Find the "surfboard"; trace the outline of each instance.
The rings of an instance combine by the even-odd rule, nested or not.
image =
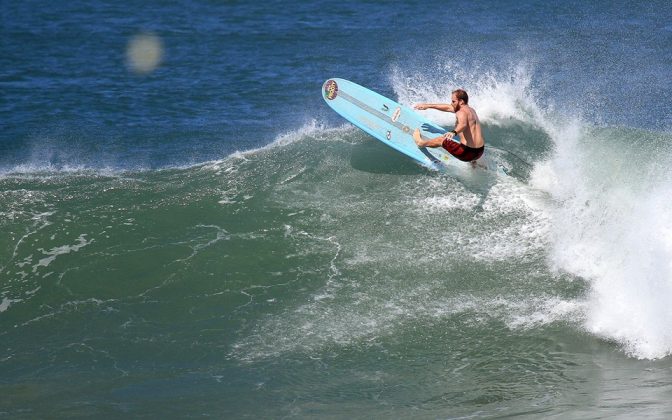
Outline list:
[[[431,169],[444,170],[451,166],[473,166],[455,158],[443,148],[421,148],[417,146],[412,136],[414,130],[419,127],[422,138],[426,140],[437,137],[449,131],[424,117],[410,108],[353,82],[339,78],[331,78],[324,82],[322,91],[324,100],[335,111],[351,123],[388,146],[398,151]],[[485,154],[477,160],[477,166],[487,169],[497,170],[497,165],[489,159]]]

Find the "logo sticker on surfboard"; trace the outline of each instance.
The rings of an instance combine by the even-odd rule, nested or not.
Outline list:
[[[329,80],[325,83],[324,88],[324,94],[326,99],[331,100],[335,99],[337,97],[338,93],[338,86],[335,80]]]
[[[392,122],[396,122],[399,118],[401,114],[401,108],[396,108],[396,109],[393,114],[391,120]]]

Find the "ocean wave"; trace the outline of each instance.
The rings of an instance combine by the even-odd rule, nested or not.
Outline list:
[[[590,289],[583,328],[599,337],[619,343],[629,355],[640,358],[659,358],[672,354],[672,314],[665,303],[672,299],[672,238],[668,228],[671,224],[672,204],[671,138],[669,132],[649,131],[634,128],[601,126],[585,121],[580,109],[567,106],[562,113],[558,112],[559,99],[541,100],[534,87],[540,82],[532,79],[533,69],[517,64],[498,73],[477,70],[476,66],[452,61],[432,70],[431,74],[398,69],[393,74],[392,83],[402,102],[409,104],[417,102],[448,102],[452,88],[463,87],[470,93],[470,102],[477,110],[485,127],[499,126],[503,130],[490,130],[487,140],[523,156],[532,166],[529,176],[529,186],[549,195],[548,205],[543,206],[549,229],[547,236],[550,268],[570,273],[589,282]],[[452,114],[429,111],[427,115],[445,124],[452,124]],[[519,135],[515,138],[503,142],[497,138],[512,129]],[[539,140],[549,145],[539,150]],[[531,131],[538,128],[542,134]]]

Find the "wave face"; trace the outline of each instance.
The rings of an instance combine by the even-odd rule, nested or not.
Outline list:
[[[503,2],[497,9],[480,2],[447,10],[437,1],[422,4],[437,13],[419,13],[412,1],[388,9],[372,3],[344,2],[338,7],[319,1],[294,5],[182,2],[132,14],[114,4],[54,6],[36,11],[17,4],[8,6],[7,43],[0,45],[3,98],[0,144],[0,389],[0,413],[36,416],[155,415],[216,415],[220,417],[451,417],[512,415],[588,417],[602,415],[668,418],[672,340],[672,146],[669,74],[671,30],[667,2],[656,5],[658,12],[637,9],[626,16],[613,4]],[[427,170],[346,123],[322,102],[319,86],[329,77],[345,77],[407,104],[447,101],[453,88],[465,88],[482,122],[489,154],[507,170],[508,177],[461,167],[442,174]],[[136,36],[145,12],[157,17],[151,37],[164,51],[140,72],[126,69],[124,46]],[[426,29],[457,15],[469,23],[428,38]],[[425,115],[445,126],[453,125],[453,115],[426,110]],[[403,38],[388,30],[391,25],[407,28]],[[193,22],[186,26],[173,17],[189,15]]]

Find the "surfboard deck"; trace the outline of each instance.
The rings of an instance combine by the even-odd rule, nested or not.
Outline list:
[[[339,78],[331,78],[324,82],[322,91],[324,100],[335,111],[356,126],[388,146],[402,153],[429,168],[437,170],[444,170],[451,166],[473,166],[455,158],[443,148],[418,148],[412,136],[414,129],[419,128],[423,139],[427,140],[443,134],[449,131],[441,127],[409,108],[353,82]],[[475,162],[477,167],[497,171],[497,165],[485,154]]]

